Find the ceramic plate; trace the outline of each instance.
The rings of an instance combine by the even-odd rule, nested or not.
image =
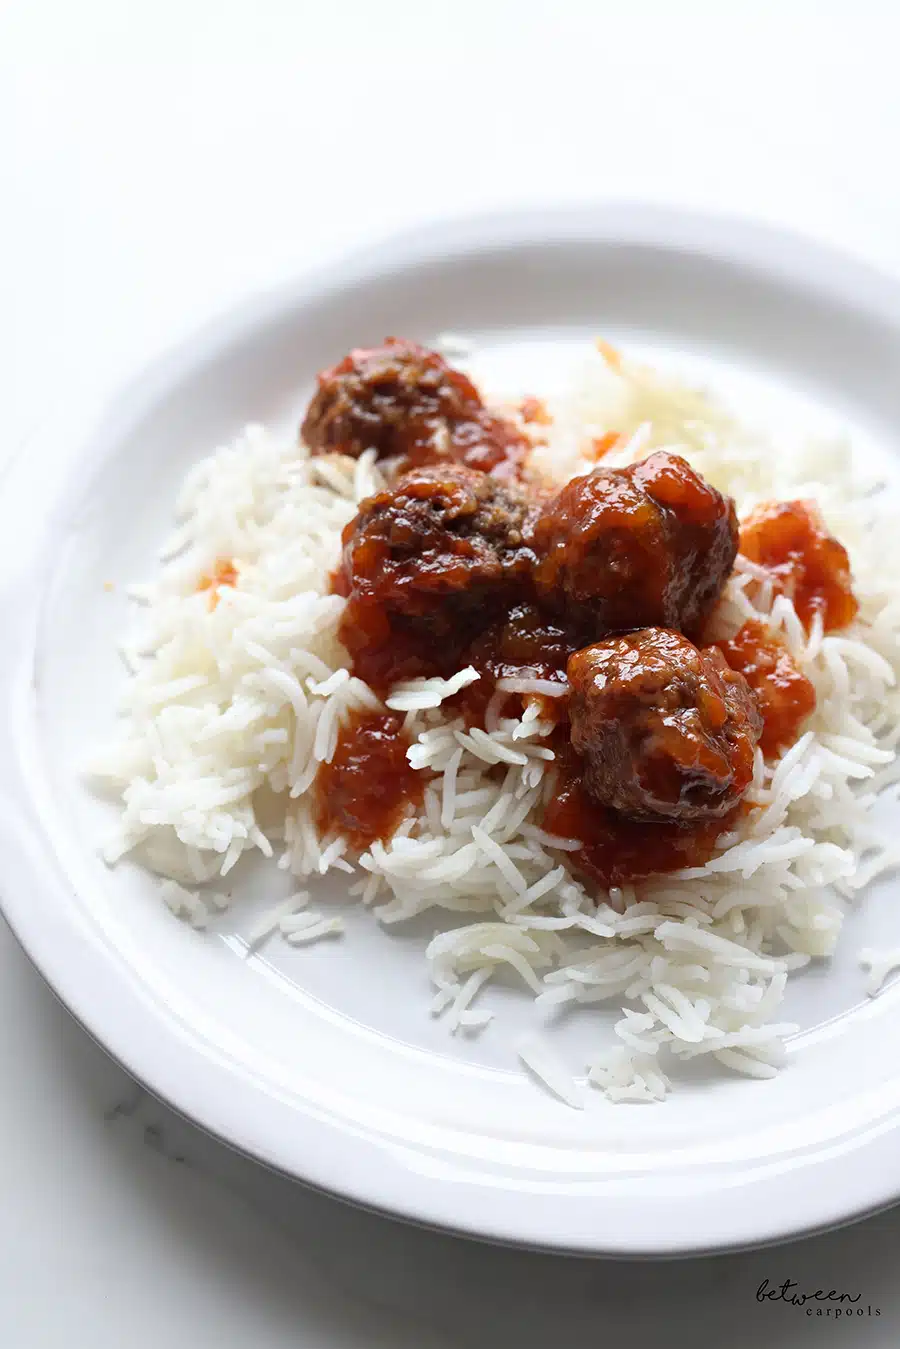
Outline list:
[[[867,1002],[856,954],[861,946],[900,944],[900,917],[890,883],[874,888],[847,924],[837,957],[794,978],[783,1013],[804,1028],[790,1043],[787,1069],[771,1082],[685,1072],[663,1106],[614,1106],[593,1092],[583,1113],[555,1101],[518,1067],[512,1042],[542,1020],[527,995],[510,986],[486,990],[496,1020],[478,1039],[453,1038],[427,1014],[426,923],[389,933],[339,893],[330,896],[348,921],[343,939],[296,951],[270,945],[248,960],[240,935],[260,908],[279,899],[280,875],[269,866],[242,872],[234,906],[210,933],[196,933],[169,916],[147,876],[128,863],[108,871],[96,853],[111,818],[86,789],[81,770],[92,748],[109,734],[122,675],[115,644],[126,620],[125,584],[151,574],[179,481],[190,464],[252,420],[295,429],[316,370],[349,348],[396,333],[426,341],[449,329],[474,341],[494,384],[540,393],[553,387],[573,355],[597,334],[717,385],[767,419],[843,422],[864,448],[893,460],[900,418],[900,288],[884,277],[811,243],[748,224],[642,209],[603,209],[480,219],[417,232],[234,311],[143,374],[98,416],[71,407],[7,472],[0,503],[2,653],[0,657],[0,846],[3,911],[34,961],[79,1020],[149,1088],[209,1131],[284,1172],[386,1212],[488,1238],[597,1253],[679,1253],[767,1241],[845,1220],[900,1196],[900,1019],[896,989]],[[553,1030],[559,1051],[575,1066],[609,1034],[609,1021],[594,1009]]]

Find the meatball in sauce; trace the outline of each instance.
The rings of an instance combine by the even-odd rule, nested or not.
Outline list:
[[[404,339],[388,338],[380,348],[354,349],[335,366],[321,373],[300,432],[314,454],[335,452],[358,458],[366,449],[374,448],[379,458],[398,459],[407,467],[443,460],[455,460],[475,469],[508,477],[517,477],[530,449],[530,441],[511,423],[487,409],[469,377],[448,365],[440,354]]]
[[[583,760],[583,783],[592,799],[633,819],[691,822],[722,818],[739,802],[753,778],[754,753],[763,725],[752,693],[743,676],[731,670],[718,649],[700,650],[678,632],[652,628],[600,642],[574,654],[569,661],[571,744]]]
[[[533,554],[527,541],[531,507],[525,495],[514,487],[457,463],[423,466],[404,475],[391,487],[365,500],[344,531],[342,573],[338,588],[349,597],[339,634],[353,657],[355,673],[380,689],[401,677],[453,671],[468,643],[515,603],[533,567]]]
[[[627,468],[601,468],[569,482],[543,509],[535,525],[534,544],[538,559],[534,580],[540,602],[594,636],[648,626],[664,626],[697,635],[721,593],[737,553],[738,527],[733,502],[703,480],[681,457],[662,450]]]
[[[567,855],[578,869],[604,886],[621,886],[653,875],[705,864],[715,853],[718,841],[737,817],[753,775],[754,755],[761,724],[754,697],[741,675],[732,672],[717,649],[699,650],[679,634],[668,630],[650,629],[610,639],[573,654],[569,662],[569,728],[559,727],[556,734],[557,782],[542,825],[553,836],[579,841],[580,849]]]

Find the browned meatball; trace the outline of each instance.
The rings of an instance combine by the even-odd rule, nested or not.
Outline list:
[[[627,468],[599,468],[566,484],[543,510],[536,524],[534,541],[539,560],[535,575],[538,594],[544,606],[575,621],[590,635],[654,625],[683,629],[696,635],[715,604],[731,570],[737,550],[738,526],[733,502],[704,481],[683,458],[662,450]]]
[[[753,778],[754,750],[763,726],[755,699],[744,677],[730,670],[718,648],[699,650],[681,634],[661,628],[648,629],[609,639],[575,653],[569,660],[571,743],[583,760],[583,785],[594,800],[634,819],[696,822],[722,817],[739,802]]]
[[[411,465],[454,458],[482,471],[500,471],[512,476],[523,462],[529,442],[515,427],[486,409],[474,384],[461,372],[448,365],[440,354],[404,339],[388,338],[382,347],[352,350],[340,363],[321,373],[300,432],[314,454],[335,451],[357,458],[368,448],[375,448],[379,458],[401,458]]]
[[[519,490],[458,463],[418,467],[404,475],[391,487],[365,500],[344,531],[341,589],[350,599],[342,626],[342,638],[355,657],[356,670],[375,683],[384,682],[359,655],[381,651],[380,660],[396,670],[396,652],[408,650],[411,636],[418,660],[415,672],[450,665],[463,645],[514,602],[530,575],[534,557],[526,541],[530,506]]]

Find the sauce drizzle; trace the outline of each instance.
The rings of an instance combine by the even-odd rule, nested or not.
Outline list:
[[[238,570],[232,559],[218,559],[211,573],[205,573],[201,575],[196,588],[198,592],[209,591],[209,609],[214,611],[219,601],[219,586],[236,587],[238,579]]]

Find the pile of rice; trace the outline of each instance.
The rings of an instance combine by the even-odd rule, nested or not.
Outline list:
[[[332,756],[341,722],[352,709],[383,706],[370,687],[350,675],[336,633],[344,600],[327,592],[342,528],[381,480],[374,458],[310,457],[291,440],[275,440],[257,426],[192,469],[177,500],[178,529],[165,548],[159,578],[135,590],[141,620],[124,647],[129,666],[121,736],[92,767],[122,802],[120,827],[104,853],[111,864],[129,853],[163,878],[162,899],[197,926],[229,901],[216,886],[247,850],[257,850],[301,879],[345,871],[349,889],[387,925],[436,908],[472,919],[436,934],[425,952],[436,993],[432,1009],[454,1030],[480,1030],[492,1014],[473,1005],[480,988],[501,968],[512,970],[543,1004],[611,1002],[621,1009],[614,1042],[588,1064],[588,1079],[615,1101],[660,1100],[669,1087],[664,1058],[709,1055],[739,1073],[769,1078],[784,1060],[784,1039],[798,1028],[778,1018],[789,973],[835,949],[847,900],[900,858],[900,843],[878,836],[870,808],[898,784],[900,605],[898,533],[878,509],[877,485],[861,476],[845,443],[774,444],[738,425],[708,398],[647,369],[595,353],[575,376],[570,392],[548,405],[553,418],[534,454],[541,469],[563,480],[590,467],[590,442],[613,429],[622,439],[604,463],[625,463],[663,446],[678,451],[746,513],[760,499],[810,497],[851,553],[860,617],[839,634],[806,633],[790,603],[741,558],[714,621],[724,636],[753,616],[776,629],[817,691],[817,709],[802,737],[775,763],[757,759],[751,811],[706,865],[601,894],[583,886],[566,864],[574,844],[541,831],[542,807],[555,790],[553,757],[536,694],[552,691],[538,681],[505,681],[522,696],[522,715],[510,720],[489,709],[486,731],[468,729],[443,703],[477,673],[396,685],[386,705],[404,713],[413,766],[430,772],[422,813],[357,857],[342,839],[317,833],[310,792],[319,764]],[[250,946],[276,928],[293,944],[338,932],[340,919],[308,908],[304,889],[247,935]],[[580,1106],[584,1096],[545,1041],[531,1037],[516,1046],[522,1058],[565,1100]],[[237,586],[197,590],[221,559],[234,561]],[[869,952],[873,989],[899,960]]]

